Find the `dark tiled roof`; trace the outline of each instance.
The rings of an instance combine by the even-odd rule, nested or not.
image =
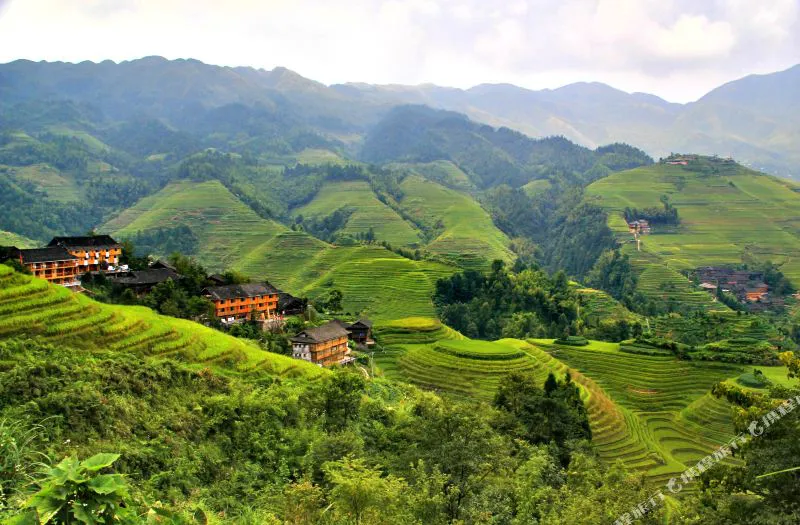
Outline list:
[[[48,245],[49,247],[61,245],[67,247],[77,248],[78,247],[101,247],[117,245],[119,244],[113,238],[108,235],[98,235],[94,236],[70,236],[54,237]]]
[[[367,319],[362,318],[351,324],[350,327],[360,324],[368,328],[372,328],[373,324],[373,322]]]
[[[130,272],[126,275],[121,276],[113,279],[114,282],[124,285],[132,286],[137,285],[147,286],[161,283],[171,279],[174,281],[180,280],[181,276],[175,272],[167,268],[160,268],[156,269],[140,270]]]
[[[319,343],[343,337],[348,337],[349,333],[336,321],[332,321],[318,327],[305,330],[301,332],[291,339],[294,342],[300,342]]]
[[[14,246],[0,246],[0,261],[4,261],[10,259],[19,259],[20,250]]]
[[[60,246],[53,246],[51,247],[20,250],[22,257],[24,263],[34,263],[49,262],[71,260],[77,260],[77,258],[71,254],[64,248]]]
[[[159,259],[154,262],[154,263],[150,265],[150,269],[168,269],[177,272],[176,268],[170,264]]]
[[[267,284],[241,284],[239,285],[230,285],[209,287],[205,289],[206,293],[216,300],[225,300],[237,298],[262,296],[271,295],[276,295],[278,290]]]
[[[288,293],[279,291],[279,295],[278,306],[279,309],[284,309],[289,306],[299,306],[303,304],[303,300]]]

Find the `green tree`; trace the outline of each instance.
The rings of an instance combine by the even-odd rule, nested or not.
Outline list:
[[[380,470],[367,467],[363,459],[347,457],[342,460],[326,463],[323,467],[328,482],[331,486],[329,497],[336,515],[356,525],[379,524],[398,524],[407,522],[405,514],[406,506],[402,503],[409,487],[404,480],[391,475],[384,476]]]

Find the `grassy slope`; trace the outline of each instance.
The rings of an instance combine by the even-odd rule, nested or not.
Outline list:
[[[241,258],[242,254],[270,240],[288,229],[276,222],[261,218],[254,211],[237,199],[218,181],[199,182],[189,181],[179,181],[171,184],[159,192],[143,199],[104,226],[102,231],[108,231],[120,237],[132,236],[138,231],[144,231],[162,227],[170,227],[182,224],[188,225],[199,239],[202,250],[197,258],[211,269],[217,270],[229,267]]]
[[[439,183],[447,187],[463,191],[469,191],[475,189],[474,185],[470,180],[468,175],[452,162],[443,160],[438,160],[428,163],[400,164],[395,165],[398,167],[412,170],[427,179],[431,181]]]
[[[741,253],[746,251],[783,265],[783,271],[796,285],[800,285],[800,192],[792,183],[740,167],[730,174],[706,176],[685,170],[678,166],[655,165],[614,174],[589,186],[587,193],[597,198],[599,204],[618,214],[626,207],[641,207],[660,206],[659,197],[666,193],[680,212],[681,226],[677,233],[657,233],[643,238],[643,249],[660,257],[673,269],[687,269],[712,264],[728,264],[741,262]],[[618,231],[623,231],[624,225],[618,218],[609,224]]]
[[[380,345],[375,360],[387,377],[408,381],[454,395],[490,400],[500,377],[512,370],[526,370],[542,382],[550,370],[560,375],[569,370],[574,380],[580,387],[589,411],[594,443],[603,459],[610,462],[620,459],[630,467],[647,473],[649,480],[659,483],[678,473],[734,434],[729,403],[709,395],[709,389],[716,382],[736,377],[748,367],[716,363],[679,361],[670,356],[657,357],[621,353],[618,344],[594,342],[585,347],[569,347],[554,345],[552,340],[535,340],[525,341],[506,339],[494,342],[472,341],[432,320],[415,318],[400,320],[378,326],[376,332]],[[774,367],[767,371],[778,378],[786,370]]]
[[[235,266],[245,273],[269,275],[270,281],[294,293],[314,298],[334,288],[343,291],[345,310],[354,313],[364,312],[376,320],[385,320],[408,316],[430,316],[435,313],[431,299],[436,279],[452,274],[457,269],[443,264],[405,259],[379,246],[338,247],[301,237],[294,232],[282,235],[251,252]],[[296,245],[300,249],[290,249]]]
[[[100,348],[151,355],[172,355],[205,366],[220,366],[242,372],[257,368],[281,375],[300,375],[317,376],[321,371],[316,366],[287,357],[265,352],[250,342],[232,337],[193,322],[159,315],[146,308],[102,304],[58,286],[50,285],[46,281],[15,273],[8,267],[0,265],[0,339],[18,336],[37,337],[54,344],[89,350]]]
[[[335,247],[304,233],[292,231],[275,222],[261,218],[216,181],[201,183],[182,181],[168,186],[160,192],[144,199],[107,224],[103,229],[122,237],[133,234],[139,230],[183,224],[190,226],[200,240],[201,248],[197,258],[211,269],[235,268],[259,280],[267,280],[291,293],[315,298],[333,288],[339,288],[344,294],[345,309],[352,312],[365,312],[378,320],[413,315],[433,316],[431,297],[436,279],[451,274],[456,269],[439,263],[408,260],[378,246]]]
[[[605,292],[603,291],[591,288],[578,288],[576,291],[579,295],[581,299],[581,314],[596,323],[624,320],[631,323],[643,320],[641,316],[628,310],[625,306]]]
[[[494,225],[490,216],[476,201],[469,196],[436,183],[428,181],[417,175],[407,176],[400,186],[405,195],[400,205],[420,223],[434,227],[439,220],[444,226],[444,230],[427,246],[430,251],[460,266],[468,268],[483,268],[494,259],[513,260],[513,255],[509,248],[509,239]]]
[[[379,241],[387,241],[394,246],[417,245],[421,240],[420,233],[413,225],[406,221],[391,208],[378,199],[367,181],[343,181],[339,182],[329,182],[324,186],[310,203],[293,211],[297,216],[324,218],[343,206],[355,209],[341,232],[345,234],[354,235],[358,233],[366,233],[372,226]]]
[[[36,247],[39,243],[18,234],[0,230],[0,246],[15,246],[19,248],[31,248]]]

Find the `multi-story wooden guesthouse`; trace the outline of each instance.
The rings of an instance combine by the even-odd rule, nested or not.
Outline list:
[[[18,249],[14,247],[0,249],[0,259],[15,259],[30,270],[35,277],[45,279],[51,283],[71,287],[80,285],[79,277],[82,273],[79,268],[78,259],[60,246],[31,249]]]
[[[291,339],[293,347],[293,358],[302,359],[323,366],[330,366],[338,364],[343,364],[351,360],[348,357],[349,349],[347,344],[349,333],[341,324],[335,321],[331,321],[321,326],[304,330]]]
[[[108,235],[93,235],[95,236],[54,237],[47,247],[61,246],[77,258],[82,272],[88,272],[106,270],[119,264],[119,259],[122,254],[122,246]]]
[[[256,320],[268,320],[273,318],[277,315],[278,290],[268,284],[241,284],[209,287],[204,290],[203,294],[215,304],[215,316],[226,323],[234,322],[246,319],[255,312]]]

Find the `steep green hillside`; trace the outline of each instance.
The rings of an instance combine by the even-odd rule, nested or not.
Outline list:
[[[293,233],[280,235],[273,240],[252,251],[233,267],[247,274],[265,276],[274,284],[296,295],[305,295],[313,299],[335,289],[342,290],[344,297],[344,310],[354,313],[365,313],[378,321],[413,316],[434,316],[434,308],[431,300],[436,280],[448,276],[457,270],[453,267],[438,263],[406,259],[380,246],[363,246],[341,247],[310,241]]]
[[[212,269],[217,270],[229,267],[255,246],[261,245],[288,229],[273,221],[263,219],[234,196],[218,181],[197,182],[184,180],[172,183],[156,194],[145,198],[106,224],[102,229],[122,238],[131,237],[138,233],[181,225],[187,225],[197,237],[202,250],[197,255],[198,259]]]
[[[378,365],[388,377],[404,380],[459,397],[489,399],[493,397],[499,379],[510,370],[526,370],[542,381],[551,371],[560,376],[568,371],[580,388],[589,412],[594,444],[603,460],[612,463],[620,459],[631,469],[644,472],[651,481],[660,483],[681,472],[734,434],[730,404],[710,395],[709,390],[716,382],[737,377],[745,368],[739,365],[679,361],[671,356],[645,356],[621,352],[619,344],[594,342],[584,347],[556,346],[552,340],[522,340],[505,339],[493,342],[467,340],[461,334],[444,330],[437,322],[406,318],[378,328],[376,332],[381,347],[375,358]]]
[[[378,199],[367,181],[342,181],[326,183],[311,202],[292,211],[296,216],[301,215],[305,218],[325,218],[338,209],[353,210],[343,228],[338,232],[349,235],[364,234],[372,227],[377,241],[387,241],[394,246],[417,245],[421,240],[420,232],[410,223],[404,220],[398,213]]]
[[[80,349],[101,349],[139,353],[145,355],[169,355],[205,365],[217,365],[241,371],[256,368],[264,369],[280,375],[318,375],[320,369],[313,365],[287,357],[263,351],[256,345],[189,321],[158,315],[148,308],[101,304],[62,287],[49,284],[43,280],[16,273],[6,266],[0,264],[0,338],[19,336],[40,338],[44,341]]]
[[[417,221],[424,224],[434,232],[435,236],[427,246],[428,250],[462,267],[469,268],[477,268],[484,267],[494,259],[513,260],[513,255],[509,248],[509,239],[494,224],[490,216],[474,199],[467,195],[426,180],[419,176],[413,175],[406,178],[401,185],[404,196],[401,202],[402,208]]]
[[[162,227],[188,226],[198,239],[197,259],[212,270],[234,268],[260,280],[265,279],[293,294],[315,298],[335,288],[343,291],[345,310],[355,313],[363,312],[377,319],[388,319],[412,315],[433,316],[432,297],[435,280],[453,273],[456,269],[439,263],[406,259],[380,246],[335,246],[321,241],[303,232],[295,232],[273,221],[261,218],[217,181],[202,182],[180,181],[171,184],[158,193],[144,199],[104,226],[104,230],[123,238]]]
[[[13,233],[0,230],[0,246],[15,246],[19,248],[29,248],[37,246],[36,242],[23,236]]]
[[[796,284],[800,284],[800,189],[792,183],[736,166],[715,173],[691,171],[683,166],[654,165],[614,174],[589,186],[587,192],[590,198],[613,213],[609,225],[624,236],[624,222],[617,219],[625,207],[658,207],[660,197],[665,194],[679,211],[680,225],[675,232],[654,230],[652,235],[643,236],[642,250],[658,256],[674,270],[697,268],[704,265],[739,263],[744,252],[779,263],[783,272]]]
[[[398,167],[408,169],[421,175],[428,180],[439,183],[447,187],[463,191],[470,191],[476,189],[474,185],[467,174],[451,161],[441,160],[426,163],[397,164]]]

